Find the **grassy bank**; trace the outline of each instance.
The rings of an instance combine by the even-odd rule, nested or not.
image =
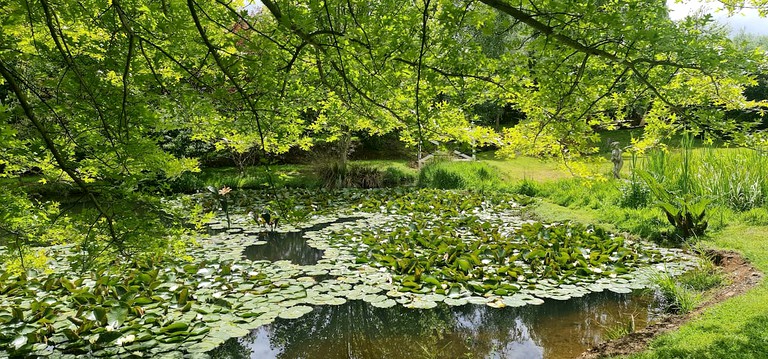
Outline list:
[[[636,359],[689,358],[765,358],[768,354],[768,284],[764,283],[744,295],[732,298],[709,309],[701,316],[683,326],[677,331],[663,335],[654,341],[647,352],[632,356]],[[768,226],[753,226],[736,223],[704,240],[706,245],[716,248],[736,250],[741,253],[759,270],[765,273],[768,269]]]

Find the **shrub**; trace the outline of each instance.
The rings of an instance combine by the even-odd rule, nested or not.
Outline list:
[[[523,179],[515,190],[516,193],[527,196],[531,197],[535,197],[539,193],[539,189],[536,183],[527,179]]]
[[[387,167],[384,172],[383,176],[382,185],[385,187],[395,187],[413,184],[416,180],[416,176],[394,167]]]
[[[642,181],[633,180],[627,182],[620,187],[620,195],[618,203],[621,208],[632,208],[634,209],[643,208],[647,206],[650,200],[650,189]]]
[[[383,187],[384,172],[375,167],[362,165],[350,165],[346,172],[346,176],[343,180],[343,187],[366,188],[366,189],[373,188],[378,188]]]

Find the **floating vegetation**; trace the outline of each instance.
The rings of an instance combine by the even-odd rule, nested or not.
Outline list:
[[[324,252],[316,264],[302,265],[286,260],[247,260],[242,257],[246,246],[267,244],[259,234],[266,230],[243,213],[264,199],[231,194],[229,230],[222,221],[209,223],[215,234],[196,240],[200,245],[187,250],[193,261],[165,258],[161,260],[141,260],[121,268],[106,268],[76,277],[67,265],[68,247],[49,247],[51,262],[47,272],[13,276],[5,271],[0,276],[0,348],[11,356],[55,356],[74,357],[81,355],[121,357],[140,355],[159,357],[165,355],[199,357],[232,337],[238,337],[277,318],[292,319],[313,311],[313,306],[341,305],[350,300],[362,300],[378,308],[403,307],[429,309],[443,303],[452,306],[475,304],[493,307],[517,307],[542,304],[545,299],[564,300],[606,290],[623,293],[648,286],[650,273],[662,270],[675,276],[695,262],[677,250],[664,249],[614,236],[597,228],[567,223],[547,225],[522,221],[518,216],[524,197],[430,190],[411,191],[392,190],[388,191],[346,191],[333,198],[324,194],[298,199],[280,215],[290,220],[288,213],[313,209],[313,215],[302,214],[303,222],[277,227],[280,232],[303,231],[309,245]]]

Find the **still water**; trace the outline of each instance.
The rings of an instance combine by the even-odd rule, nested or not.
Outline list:
[[[637,328],[641,328],[656,316],[652,298],[643,295],[603,292],[563,301],[550,300],[539,306],[531,305],[519,308],[495,308],[470,304],[458,307],[441,306],[428,310],[408,309],[398,306],[387,309],[376,308],[362,301],[351,301],[339,306],[317,306],[312,312],[294,320],[279,319],[272,324],[258,328],[245,337],[230,340],[210,354],[215,358],[520,358],[574,358],[594,344],[601,341],[607,329],[629,322],[633,317]]]

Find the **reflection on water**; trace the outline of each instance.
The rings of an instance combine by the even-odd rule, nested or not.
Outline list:
[[[268,242],[265,244],[247,246],[243,252],[244,257],[250,260],[268,260],[272,261],[287,260],[299,265],[311,265],[316,264],[319,259],[322,259],[323,251],[309,246],[306,242],[305,233],[313,231],[318,231],[327,227],[333,224],[352,222],[362,217],[348,217],[346,218],[341,218],[333,222],[317,224],[300,232],[281,233],[275,232],[265,232],[258,234],[260,240]]]
[[[600,342],[606,329],[619,323],[627,323],[633,315],[638,328],[645,326],[656,314],[652,299],[647,296],[604,292],[564,301],[547,300],[543,305],[497,309],[486,306],[468,305],[457,307],[440,306],[430,310],[407,309],[399,306],[387,309],[376,308],[362,301],[352,301],[340,306],[317,306],[312,312],[294,320],[279,319],[270,325],[260,327],[243,338],[230,340],[212,352],[213,358],[483,358],[573,358],[595,343]]]
[[[245,248],[243,254],[247,259],[254,260],[268,260],[272,261],[287,260],[299,265],[309,265],[316,264],[319,259],[323,257],[323,251],[314,248],[307,245],[306,240],[303,236],[303,232],[293,232],[289,233],[266,233],[259,235],[268,243],[260,245],[252,245]]]

